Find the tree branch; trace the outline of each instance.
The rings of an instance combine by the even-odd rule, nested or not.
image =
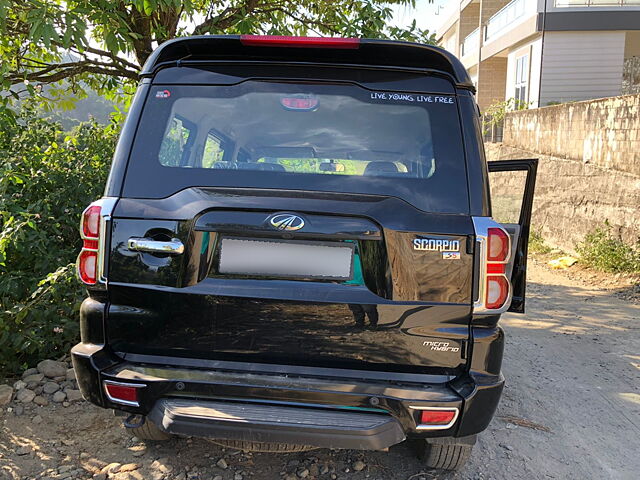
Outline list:
[[[228,7],[215,17],[210,17],[194,28],[191,35],[200,35],[209,33],[214,26],[219,30],[224,30],[230,28],[236,19],[238,14],[244,11],[246,15],[253,13],[260,3],[260,0],[246,0],[246,4],[235,7]]]
[[[137,71],[133,71],[100,62],[97,63],[90,60],[84,60],[77,62],[70,62],[59,64],[54,64],[36,71],[30,72],[11,72],[4,77],[13,85],[26,81],[25,80],[48,84],[58,82],[67,78],[77,76],[86,73],[91,73],[119,77],[124,77],[133,80],[138,80],[138,75]]]

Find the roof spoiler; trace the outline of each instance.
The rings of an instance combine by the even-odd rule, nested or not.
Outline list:
[[[457,87],[475,91],[475,87],[462,63],[453,55],[440,47],[409,42],[388,40],[321,37],[301,37],[246,35],[206,35],[202,36],[182,37],[165,42],[155,49],[144,64],[140,77],[152,77],[160,68],[171,65],[177,66],[195,63],[248,60],[255,61],[292,62],[305,62],[354,65],[365,65],[437,71],[444,73],[452,78]]]

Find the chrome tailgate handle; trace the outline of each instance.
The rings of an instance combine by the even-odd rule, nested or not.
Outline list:
[[[128,241],[128,246],[129,250],[142,252],[155,253],[162,253],[170,255],[178,255],[184,253],[184,244],[178,239],[174,238],[168,241],[161,241],[145,238],[131,237]]]

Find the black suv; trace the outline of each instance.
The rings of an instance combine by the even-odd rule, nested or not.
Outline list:
[[[94,404],[126,413],[125,426],[141,439],[161,439],[171,434],[208,437],[221,444],[247,450],[282,451],[311,448],[384,449],[408,439],[419,446],[428,467],[454,469],[470,454],[476,435],[489,425],[505,382],[501,372],[504,335],[497,323],[503,311],[524,311],[526,257],[536,160],[486,162],[473,84],[459,60],[441,48],[404,42],[331,38],[251,36],[201,36],[169,41],[154,51],[141,72],[141,82],[120,137],[104,197],[84,210],[81,229],[84,246],[78,258],[78,273],[90,293],[80,309],[81,341],[71,352],[82,394]],[[526,185],[508,201],[523,206],[512,224],[492,220],[488,171],[521,171]]]

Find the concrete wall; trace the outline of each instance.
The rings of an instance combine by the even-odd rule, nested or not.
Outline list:
[[[543,154],[570,159],[640,176],[640,95],[625,96],[571,103],[510,113],[506,116],[504,130],[504,144],[509,146]]]
[[[629,244],[635,244],[640,238],[640,95],[635,95],[575,103],[509,113],[505,119],[504,144],[485,144],[488,160],[523,158],[536,158],[540,159],[534,207],[533,228],[541,233],[549,243],[571,252],[585,236],[608,221],[612,227],[612,231]],[[492,180],[492,195],[498,197],[509,196],[514,189],[519,187],[517,178],[501,175]]]

